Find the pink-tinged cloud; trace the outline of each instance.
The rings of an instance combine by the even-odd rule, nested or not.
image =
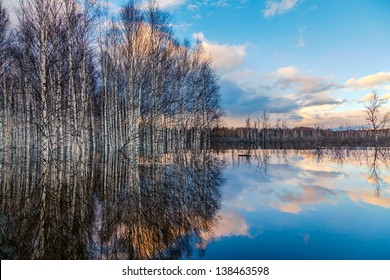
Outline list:
[[[292,66],[288,66],[286,67],[282,67],[277,69],[275,73],[277,76],[284,77],[293,77],[297,76],[297,75],[299,71],[296,67]]]
[[[390,100],[390,92],[388,93],[387,93],[381,96],[380,99],[386,101]]]
[[[377,73],[368,75],[357,79],[353,78],[348,79],[345,84],[347,87],[351,87],[360,90],[377,88],[377,87],[386,83],[390,83],[390,72],[379,72]]]
[[[302,211],[300,205],[292,203],[289,203],[285,204],[277,205],[279,206],[275,208],[277,208],[282,212],[287,213],[296,214]]]
[[[379,206],[385,208],[390,208],[390,198],[389,193],[385,194],[382,192],[380,197],[374,191],[370,190],[361,190],[361,189],[354,192],[349,193],[349,195],[350,199],[356,202],[362,202],[373,205]]]
[[[282,89],[286,91],[296,92],[301,95],[307,95],[311,96],[317,93],[323,93],[342,88],[343,86],[326,78],[308,75],[302,74],[299,69],[293,66],[288,66],[279,68],[273,73],[269,74],[269,77],[276,78],[275,86]]]
[[[298,122],[297,125],[304,126],[317,126],[327,128],[337,128],[343,126],[348,126],[359,127],[367,125],[367,121],[365,119],[364,110],[353,110],[342,112],[334,112],[330,111],[335,107],[333,106],[319,106],[315,107],[306,108],[296,111],[304,118]]]

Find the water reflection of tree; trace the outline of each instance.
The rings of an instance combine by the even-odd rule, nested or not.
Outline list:
[[[389,184],[382,178],[381,173],[381,167],[384,165],[388,170],[389,164],[388,164],[389,150],[376,147],[375,148],[373,153],[373,157],[371,163],[369,172],[368,181],[374,185],[376,189],[376,195],[379,196],[381,195],[381,192],[384,188],[389,186]]]
[[[354,149],[341,147],[332,147],[334,148],[321,149],[321,148],[310,150],[268,149],[240,150],[234,150],[220,151],[223,158],[229,160],[225,155],[229,155],[230,161],[234,168],[238,168],[241,164],[252,164],[256,166],[256,172],[265,178],[270,167],[271,158],[276,159],[279,163],[284,162],[284,166],[288,166],[292,157],[299,156],[306,158],[310,158],[317,163],[326,164],[330,162],[342,166],[346,164],[368,167],[367,181],[374,186],[376,191],[376,195],[380,196],[382,190],[390,185],[383,179],[382,170],[389,170],[390,149],[377,147],[375,148],[358,148]],[[244,157],[238,155],[241,154],[249,155]]]
[[[242,164],[246,165],[251,166],[252,164],[256,166],[256,173],[260,174],[260,176],[264,178],[267,177],[267,174],[271,159],[272,155],[276,155],[280,161],[282,156],[285,165],[287,166],[289,163],[288,157],[287,150],[282,150],[260,149],[248,149],[246,150],[220,150],[220,158],[223,159],[223,162],[230,162],[230,163],[234,169],[239,168]]]
[[[368,182],[372,184],[375,188],[377,196],[380,196],[381,191],[386,187],[390,185],[382,178],[381,171],[384,166],[387,170],[389,166],[388,159],[390,155],[389,149],[385,148],[376,147],[372,149],[371,148],[359,149],[348,149],[337,147],[338,148],[326,149],[318,149],[313,151],[313,153],[316,157],[318,162],[320,162],[326,159],[338,164],[341,165],[353,160],[354,164],[364,164],[369,167],[368,176],[367,175]]]
[[[267,175],[268,169],[270,162],[271,157],[269,153],[269,150],[259,150],[254,153],[254,157],[256,160],[257,161],[256,172],[262,176],[262,177],[266,177]]]
[[[220,205],[221,163],[209,154],[188,154],[164,156],[158,163],[131,164],[118,155],[101,162],[84,159],[74,163],[51,162],[44,164],[38,161],[23,162],[20,158],[14,157],[0,166],[1,204],[0,222],[1,226],[0,247],[0,255],[2,259],[119,259],[178,258],[189,254],[196,243],[201,241],[200,233],[209,231],[215,220],[215,216]]]

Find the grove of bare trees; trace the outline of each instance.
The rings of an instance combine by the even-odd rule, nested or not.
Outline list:
[[[24,154],[25,159],[36,159],[47,165],[54,157],[63,163],[85,156],[105,156],[120,151],[136,162],[144,160],[158,162],[161,155],[170,151],[190,148],[196,151],[205,150],[209,145],[210,130],[215,125],[222,113],[217,79],[208,59],[199,43],[192,48],[188,42],[181,43],[174,37],[169,14],[159,9],[155,1],[151,0],[148,5],[139,7],[132,0],[115,16],[105,13],[103,3],[93,0],[78,1],[74,0],[28,0],[20,2],[20,8],[17,12],[17,23],[11,25],[6,9],[0,4],[0,149],[4,156],[11,150]]]

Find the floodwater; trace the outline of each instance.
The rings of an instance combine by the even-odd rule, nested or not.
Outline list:
[[[358,150],[329,149],[325,150],[286,150],[226,151],[220,155],[228,163],[223,173],[226,183],[222,188],[221,208],[218,213],[219,221],[212,230],[213,234],[205,247],[205,259],[366,259],[390,259],[390,163],[389,150],[383,149]]]
[[[120,155],[102,159],[97,156],[72,162],[34,160],[21,154],[4,157],[0,162],[0,223],[1,227],[0,246],[0,259],[390,259],[390,149],[337,149],[312,150],[226,150],[200,154],[187,152],[160,156],[149,160],[143,159],[133,163]]]

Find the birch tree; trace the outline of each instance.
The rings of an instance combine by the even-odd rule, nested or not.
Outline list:
[[[8,117],[6,113],[7,109],[6,104],[7,104],[6,99],[6,65],[7,49],[9,46],[8,32],[9,26],[9,20],[8,15],[6,11],[3,7],[2,1],[0,1],[0,128],[0,152],[4,153],[5,147],[5,142],[7,122],[6,118]]]
[[[47,164],[55,159],[61,165],[87,155],[94,156],[96,151],[107,157],[110,153],[122,151],[137,161],[142,157],[154,162],[160,162],[161,155],[173,149],[180,150],[194,147],[199,151],[208,147],[211,127],[216,124],[221,114],[219,90],[216,76],[200,44],[191,47],[188,42],[181,43],[174,37],[169,14],[159,9],[155,1],[150,1],[147,6],[137,6],[132,0],[123,8],[118,19],[109,19],[100,15],[99,5],[93,0],[78,1],[74,0],[61,1],[51,0],[28,0],[21,2],[12,48],[5,35],[1,37],[1,121],[8,124],[2,125],[1,138],[15,145],[24,145],[26,160],[38,158]],[[2,34],[6,34],[7,16],[2,7]],[[7,59],[4,53],[12,49]],[[101,26],[99,31],[93,26]],[[10,64],[5,67],[5,60]],[[99,40],[94,39],[99,34]]]

